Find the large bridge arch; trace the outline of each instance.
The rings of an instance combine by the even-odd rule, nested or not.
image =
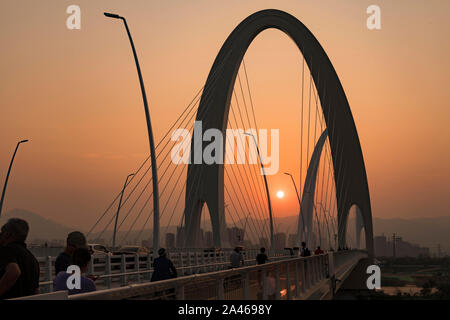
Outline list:
[[[254,13],[241,22],[228,37],[220,50],[209,73],[201,98],[196,120],[202,122],[204,131],[211,128],[220,129],[225,136],[232,93],[239,68],[245,53],[253,40],[258,34],[269,28],[279,29],[290,37],[301,51],[310,70],[318,93],[327,127],[335,175],[336,194],[338,209],[338,235],[339,243],[345,243],[345,227],[350,207],[354,204],[358,205],[362,213],[366,236],[366,246],[370,255],[373,255],[373,236],[371,206],[364,161],[356,128],[345,93],[336,72],[323,48],[306,26],[293,16],[283,11],[269,9]],[[224,202],[224,164],[195,164],[191,163],[188,168],[186,190],[196,190],[191,195],[186,194],[185,221],[187,232],[186,246],[192,246],[194,237],[192,235],[199,230],[198,217],[201,213],[198,204],[198,200],[206,202],[210,211],[211,219],[221,224],[212,227],[219,232],[214,233],[215,246],[220,246],[223,240],[225,227]],[[194,144],[193,140],[191,151],[192,155]]]

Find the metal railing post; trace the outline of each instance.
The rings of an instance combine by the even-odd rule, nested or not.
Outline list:
[[[180,285],[182,286],[177,286],[176,289],[176,296],[177,300],[184,300],[185,298],[185,292],[184,288],[185,289],[184,285]]]
[[[219,253],[214,253],[214,257],[213,262],[214,262],[214,266],[213,270],[216,271],[217,271],[217,259],[218,261],[217,256],[217,254],[221,254]]]
[[[308,277],[310,281],[309,282],[309,288],[311,289],[313,286],[315,282],[314,279],[314,267],[313,262],[314,262],[312,258],[310,257],[308,260],[308,266],[309,272],[308,270],[309,277]]]
[[[267,273],[265,269],[264,269],[261,271],[263,284],[262,293],[262,300],[267,300]]]
[[[135,267],[134,269],[136,273],[136,277],[137,283],[140,283],[140,275],[139,270],[140,272],[140,268],[139,264],[140,264],[139,254],[136,254],[135,257]]]
[[[305,293],[308,288],[308,283],[307,264],[307,260],[305,257],[302,261],[302,284],[301,289],[302,287],[302,293]]]
[[[194,262],[196,267],[195,270],[195,274],[201,273],[199,271],[199,266],[198,251],[195,251],[194,254]]]
[[[281,299],[280,288],[280,270],[279,265],[278,263],[275,267],[275,291],[276,289],[275,298],[276,300],[280,300]]]
[[[290,272],[289,263],[286,263],[286,284],[287,296],[287,300],[292,300],[292,294],[290,286]]]
[[[190,253],[191,252],[187,251],[186,262],[186,267],[189,267],[189,274],[192,274],[192,270],[190,258]]]
[[[250,272],[246,271],[243,277],[243,292],[244,300],[248,300],[250,299],[249,282],[249,273]]]
[[[111,286],[111,276],[110,278],[111,272],[111,257],[109,254],[106,256],[105,265],[105,275],[108,277],[105,277],[105,281],[104,282],[107,288],[110,288]]]
[[[321,267],[322,275],[322,279],[325,279],[326,277],[325,267],[326,265],[326,257],[327,256],[323,255],[321,257]]]
[[[224,300],[224,280],[223,278],[219,278],[217,282],[217,294],[218,300]]]
[[[310,262],[311,268],[311,287],[313,287],[316,283],[316,274],[317,276],[315,262],[316,261],[315,257],[312,257]]]
[[[179,261],[180,275],[183,276],[185,272],[184,273],[183,262],[183,256],[182,252],[179,252]]]
[[[319,255],[317,261],[318,273],[318,277],[319,281],[322,280],[323,276],[322,278],[322,257],[320,256]]]
[[[299,270],[298,261],[296,261],[295,264],[295,297],[298,298],[300,297],[300,293],[299,276]]]
[[[126,276],[123,274],[126,273],[126,259],[124,254],[122,254],[121,257],[121,270],[120,268],[122,275],[120,277],[121,286],[125,286],[126,284]]]
[[[46,279],[48,281],[52,281],[52,258],[51,256],[47,256],[46,263],[46,272],[47,270]],[[50,284],[48,286],[48,292],[52,292],[53,290],[53,286],[54,285]]]
[[[151,270],[152,268],[152,264],[151,266],[152,260],[152,256],[149,252],[147,255],[146,264],[146,268],[147,270]],[[147,280],[150,281],[151,279],[151,273],[149,272],[147,272]]]
[[[203,267],[202,268],[202,272],[204,273],[208,272],[207,271],[205,264],[205,255],[203,252],[201,255],[201,263]]]
[[[330,283],[330,289],[332,293],[333,298],[335,294],[335,288],[336,284],[335,279],[335,265],[334,263],[335,259],[334,259],[336,256],[334,252],[329,252],[328,255],[328,272]]]
[[[312,286],[314,286],[317,282],[317,266],[316,262],[317,260],[317,256],[313,256],[311,261],[312,267]]]

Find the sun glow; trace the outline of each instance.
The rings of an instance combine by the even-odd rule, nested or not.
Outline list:
[[[276,194],[277,196],[277,197],[281,199],[284,198],[285,194],[284,191],[280,190],[279,191],[278,190]]]

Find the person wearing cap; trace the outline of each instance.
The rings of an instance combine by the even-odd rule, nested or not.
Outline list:
[[[78,231],[75,231],[68,234],[66,242],[66,247],[64,251],[60,253],[56,259],[55,264],[55,275],[62,271],[66,271],[70,264],[73,252],[78,248],[87,248],[87,242],[84,234]]]
[[[161,247],[158,251],[159,257],[154,260],[154,265],[153,263],[154,270],[152,275],[151,282],[169,279],[177,277],[177,273],[176,269],[171,260],[167,258],[167,254],[165,249]]]

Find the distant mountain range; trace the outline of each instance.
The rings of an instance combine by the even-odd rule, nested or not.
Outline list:
[[[28,241],[32,242],[37,239],[48,240],[59,240],[66,239],[68,233],[75,230],[71,228],[58,223],[50,219],[43,218],[43,217],[33,212],[22,209],[14,209],[9,211],[2,215],[0,219],[0,225],[4,225],[9,218],[20,218],[26,220],[28,223],[30,228],[28,237]]]
[[[425,247],[430,247],[434,252],[437,245],[440,244],[443,251],[450,252],[450,216],[442,216],[444,217],[401,219],[391,219],[373,218],[375,236],[384,234],[391,239],[393,233],[403,238],[403,240],[418,244]],[[27,220],[30,226],[30,232],[28,238],[30,242],[40,239],[49,240],[64,240],[69,232],[74,231],[75,229],[45,218],[33,212],[21,209],[15,209],[5,213],[0,219],[0,225],[4,224],[8,218],[15,217],[21,218]],[[297,224],[298,217],[294,216],[275,218],[275,232],[295,233]],[[247,239],[255,239],[260,237],[259,228],[254,227],[262,222],[251,219],[248,219],[246,230]],[[142,232],[142,238],[150,239],[152,234],[152,229],[147,229]],[[101,237],[109,242],[112,236],[112,230],[107,230]],[[140,231],[133,231],[128,235],[127,239],[134,240],[138,235]],[[240,228],[244,227],[245,221],[240,220],[235,225]],[[119,240],[125,236],[126,232],[122,231],[118,233],[117,238]],[[174,233],[176,232],[176,226],[170,226],[167,230]],[[96,239],[100,234],[93,234],[90,239]],[[352,229],[349,230],[351,237],[353,233]],[[161,231],[165,230],[165,226]]]

